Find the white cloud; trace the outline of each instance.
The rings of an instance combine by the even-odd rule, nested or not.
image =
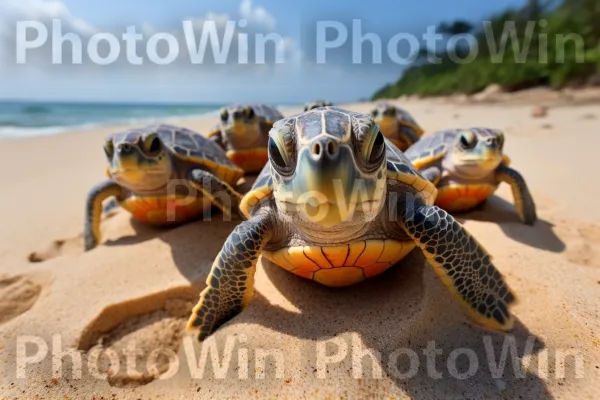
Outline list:
[[[137,25],[137,32],[144,35],[144,41],[139,44],[139,56],[149,37],[158,32],[172,33],[179,39],[181,56],[170,66],[155,66],[146,59],[143,67],[127,65],[123,56],[117,63],[107,66],[91,65],[84,55],[84,66],[51,65],[52,50],[50,45],[29,52],[27,65],[15,65],[15,20],[35,20],[50,26],[52,19],[61,19],[64,33],[71,32],[79,34],[85,47],[88,39],[95,33],[108,31],[105,27],[97,26],[74,15],[63,2],[54,0],[0,0],[0,58],[9,62],[0,62],[0,97],[81,99],[92,100],[104,100],[187,101],[221,102],[226,101],[277,101],[272,99],[299,98],[303,101],[321,97],[329,99],[332,87],[341,86],[350,90],[351,85],[340,69],[329,66],[316,65],[306,61],[294,38],[283,36],[277,46],[285,53],[285,64],[253,64],[254,43],[245,44],[237,40],[237,33],[244,32],[250,35],[276,33],[277,20],[265,9],[256,5],[250,0],[242,0],[237,9],[227,13],[208,13],[198,16],[182,16],[182,20],[192,20],[198,36],[205,21],[214,21],[218,29],[224,29],[228,21],[246,20],[248,24],[243,30],[237,24],[230,53],[237,59],[238,51],[248,54],[249,64],[241,65],[234,63],[223,65],[190,65],[181,27],[167,29],[158,25],[142,24]],[[70,44],[64,44],[63,60],[70,60]],[[125,31],[126,25],[119,31],[111,30],[119,39]],[[273,56],[273,44],[268,44],[267,54]],[[8,74],[2,70],[3,66],[13,64]],[[121,52],[125,54],[125,46],[122,42]],[[211,60],[211,54],[206,54],[205,59]]]
[[[0,7],[3,11],[0,17],[0,19],[5,27],[9,21],[29,20],[40,21],[45,21],[54,19],[58,19],[62,20],[64,24],[72,27],[74,31],[87,35],[93,34],[96,30],[91,24],[81,19],[74,17],[70,12],[68,8],[63,2],[52,0],[0,0]]]
[[[242,0],[241,5],[240,3],[239,11],[241,18],[245,19],[251,24],[257,24],[258,26],[262,26],[270,30],[275,30],[275,20],[264,8],[259,6],[254,8],[252,5],[252,0]]]
[[[104,30],[72,14],[64,2],[54,0],[0,0],[0,9],[4,10],[0,18],[0,56],[14,66],[16,40],[15,21],[36,21],[45,25],[49,34],[48,42],[41,48],[28,51],[26,67],[18,66],[20,70],[51,67],[65,71],[72,69],[69,64],[72,59],[70,43],[66,43],[61,47],[63,64],[59,69],[52,65],[52,54],[58,54],[57,49],[52,49],[52,20],[60,20],[63,34],[74,33],[81,38],[84,52],[83,67],[77,66],[78,72],[98,68],[85,57],[86,45],[93,34],[101,32],[113,34],[120,41],[126,27],[119,31]],[[272,15],[262,7],[253,5],[252,0],[241,0],[238,10],[232,14],[210,12],[202,16],[190,16],[181,19],[192,21],[197,44],[204,24],[209,21],[215,24],[222,43],[226,25],[234,26],[228,61],[228,65],[218,65],[220,70],[234,70],[250,75],[258,69],[263,70],[265,66],[258,67],[252,62],[256,53],[254,37],[258,34],[278,34],[275,30],[276,22]],[[147,40],[155,33],[168,33],[176,37],[179,43],[180,57],[168,68],[160,68],[160,73],[171,73],[178,68],[193,69],[196,73],[199,69],[197,65],[191,65],[186,39],[182,27],[165,29],[161,27],[143,23],[136,27],[137,33],[141,33],[143,37],[138,46],[140,52],[144,51]],[[275,45],[269,42],[265,51],[268,67],[275,67],[273,63],[275,59],[274,49],[284,55],[284,64],[300,62],[302,56],[293,38],[279,35],[280,39]],[[102,70],[104,74],[116,73],[128,67],[125,43],[120,42],[120,56],[117,62]],[[204,58],[203,69],[209,69],[214,64],[210,43]],[[156,69],[146,57],[144,70],[156,73]],[[244,55],[249,59],[247,64],[237,65],[238,57]],[[238,40],[241,33],[246,34],[249,39],[248,43]],[[243,29],[238,22],[243,19],[248,23]]]

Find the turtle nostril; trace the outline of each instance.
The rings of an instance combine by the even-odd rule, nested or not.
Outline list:
[[[312,150],[313,154],[318,155],[320,155],[321,151],[321,147],[319,143],[315,143],[313,146]]]
[[[334,155],[336,151],[336,148],[334,143],[332,142],[334,141],[329,141],[327,145],[327,151],[329,155]]]

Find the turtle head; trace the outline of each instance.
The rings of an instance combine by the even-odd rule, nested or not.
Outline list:
[[[451,153],[449,159],[453,169],[461,175],[475,178],[486,176],[497,168],[502,161],[503,155],[504,136],[503,132],[499,130],[480,128],[471,128],[473,129],[462,130],[458,132],[451,148]]]
[[[158,190],[166,186],[171,176],[172,170],[171,159],[159,135],[154,129],[145,128],[139,131],[131,131],[109,137],[106,142],[104,148],[109,164],[108,172],[111,178],[124,187],[134,192],[145,192]]]
[[[224,108],[221,110],[220,117],[221,130],[230,142],[237,148],[243,148],[252,146],[259,140],[261,133],[260,120],[252,106],[234,106],[236,107]]]
[[[344,229],[351,226],[362,226],[378,215],[385,201],[386,177],[386,153],[385,140],[377,125],[369,116],[334,108],[311,110],[295,117],[278,121],[269,134],[269,156],[273,180],[273,192],[279,210],[300,227],[311,229]]]
[[[371,110],[371,114],[375,121],[380,127],[380,128],[387,138],[391,140],[396,140],[400,133],[400,126],[398,122],[397,113],[397,109],[394,105],[388,104],[379,104]]]
[[[397,109],[394,105],[385,103],[386,104],[378,104],[372,109],[371,114],[377,124],[380,125],[381,129],[388,128],[388,125],[394,125],[394,129],[398,129],[396,127],[398,123],[397,116]]]

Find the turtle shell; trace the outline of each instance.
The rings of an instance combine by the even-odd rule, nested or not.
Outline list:
[[[460,130],[456,129],[437,132],[426,135],[408,149],[405,153],[405,155],[416,169],[420,169],[441,159],[447,154],[448,147],[453,143],[454,139]]]
[[[243,171],[232,163],[221,148],[216,143],[189,129],[166,124],[156,124],[130,130],[112,135],[111,137],[115,146],[122,142],[135,143],[152,133],[156,133],[165,147],[171,150],[173,156],[190,163],[207,167],[217,172],[219,176],[227,181],[235,182],[243,175]]]
[[[387,176],[388,182],[392,181],[396,181],[410,186],[419,192],[428,205],[433,204],[437,194],[437,190],[434,185],[420,174],[412,165],[409,159],[394,145],[390,141],[386,139]],[[272,195],[272,187],[273,179],[271,173],[271,164],[267,163],[257,178],[251,189],[243,198],[240,204],[240,209],[247,219],[252,215],[252,208],[264,198]]]
[[[416,169],[420,170],[442,159],[447,154],[448,150],[453,143],[457,135],[465,130],[463,129],[454,129],[436,132],[429,134],[422,138],[407,150],[405,154]],[[474,132],[479,135],[485,136],[491,131],[496,132],[498,131],[486,128],[470,128],[469,130]],[[510,165],[510,158],[503,154],[503,164]]]
[[[402,108],[396,107],[396,113],[398,121],[401,125],[407,127],[411,129],[416,133],[419,138],[423,135],[424,131],[412,116],[412,115]]]

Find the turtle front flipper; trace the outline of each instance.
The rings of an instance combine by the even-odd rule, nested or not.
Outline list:
[[[205,196],[210,199],[211,203],[216,206],[228,217],[230,217],[232,213],[232,208],[238,209],[242,196],[242,195],[234,189],[227,183],[221,180],[210,172],[200,169],[195,169],[190,172],[188,178],[192,187],[199,191]]]
[[[101,239],[100,228],[100,222],[103,209],[103,201],[108,198],[114,196],[119,197],[123,194],[122,189],[118,184],[111,180],[107,180],[92,188],[87,197],[86,206],[84,232],[84,246],[86,251],[90,250],[97,246]]]
[[[515,170],[503,164],[502,163],[496,171],[496,178],[498,182],[505,182],[510,185],[513,194],[516,211],[523,223],[529,225],[533,225],[537,219],[536,207],[534,201],[523,177]]]
[[[222,325],[241,312],[249,303],[253,295],[254,277],[257,261],[262,249],[269,239],[271,235],[269,224],[267,218],[258,216],[243,222],[237,226],[227,239],[222,249],[216,258],[206,281],[207,287],[201,292],[199,302],[194,308],[187,325],[190,330],[199,330],[198,338],[201,342]]]
[[[490,329],[506,331],[512,329],[513,319],[508,308],[516,299],[500,273],[492,263],[491,257],[486,251],[451,215],[436,206],[428,206],[418,202],[413,208],[402,205],[398,211],[402,217],[401,222],[408,235],[412,237],[421,249],[437,275],[473,319],[479,324]]]

